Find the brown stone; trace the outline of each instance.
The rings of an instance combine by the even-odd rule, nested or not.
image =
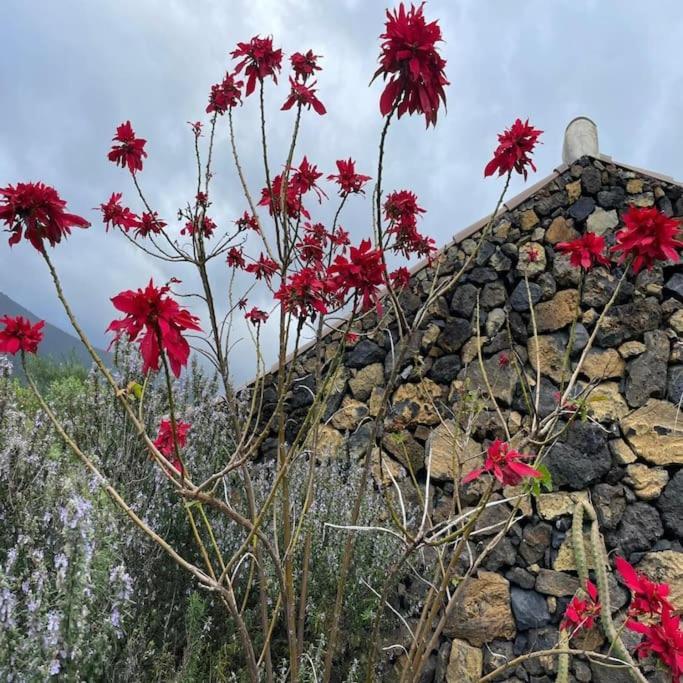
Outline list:
[[[546,521],[551,521],[561,516],[569,515],[573,514],[576,503],[583,500],[588,501],[588,495],[584,490],[577,492],[561,492],[541,494],[536,500],[539,516]]]
[[[647,553],[637,566],[638,570],[644,572],[650,579],[659,583],[667,583],[671,590],[669,598],[676,609],[683,610],[683,553],[671,550]]]
[[[405,468],[384,453],[381,452],[379,448],[374,448],[371,454],[371,469],[373,478],[378,485],[382,487],[386,487],[392,484],[392,476],[395,481],[399,481],[405,478],[407,474]]]
[[[427,445],[431,458],[431,477],[438,481],[458,481],[466,474],[483,464],[483,457],[482,448],[477,444],[464,436],[453,420],[449,420],[439,425],[433,432]]]
[[[339,430],[344,431],[354,430],[358,425],[362,419],[368,415],[368,407],[363,403],[347,396],[343,400],[342,405],[333,415],[330,421],[333,427]]]
[[[615,349],[603,349],[593,348],[588,353],[584,361],[581,372],[591,380],[597,380],[623,376],[625,369],[625,364],[623,359]]]
[[[537,328],[538,332],[556,331],[564,327],[574,321],[577,316],[577,310],[579,302],[579,298],[578,291],[574,289],[561,290],[554,296],[552,300],[537,304],[535,308],[535,315]]]
[[[448,666],[446,673],[446,683],[477,683],[481,677],[483,664],[483,653],[479,648],[473,647],[463,640],[453,639]]]
[[[478,346],[482,346],[486,344],[489,338],[485,336],[480,336],[479,339],[475,336],[468,340],[464,345],[461,351],[461,357],[463,364],[468,364],[478,357]]]
[[[564,379],[568,379],[571,373],[568,369],[563,370],[566,348],[559,338],[551,335],[538,335],[540,336],[528,338],[527,346],[529,361],[535,371],[540,363],[540,373],[549,377],[558,384]]]
[[[576,571],[576,564],[574,551],[571,534],[568,534],[559,549],[553,567],[557,571]],[[591,549],[591,545],[590,532],[586,531],[584,534],[584,545],[586,553],[586,562],[589,569],[595,568],[594,561]]]
[[[349,387],[354,398],[363,401],[367,401],[375,387],[383,386],[384,382],[384,368],[382,363],[375,363],[364,367],[358,371],[354,377],[349,380]]]
[[[610,449],[618,464],[625,465],[630,464],[636,461],[637,459],[636,455],[627,443],[622,439],[616,439],[609,442]]]
[[[581,195],[581,180],[579,179],[575,181],[567,184],[565,187],[570,202],[576,201]]]
[[[369,415],[372,417],[376,417],[378,415],[385,392],[384,387],[376,387],[372,389],[372,392],[368,401]]]
[[[579,582],[577,578],[563,572],[555,571],[541,568],[537,576],[535,587],[538,592],[556,597],[571,596],[575,594],[579,587]]]
[[[572,241],[579,237],[579,233],[573,227],[568,220],[561,216],[557,216],[552,222],[546,232],[545,237],[548,242],[553,245],[562,242]]]
[[[531,277],[545,271],[546,267],[546,255],[543,246],[537,242],[528,242],[520,247],[518,251],[518,257],[517,270],[522,274]]]
[[[639,457],[652,464],[659,465],[666,465],[683,464],[683,420],[676,406],[668,401],[650,399],[645,405],[622,419],[620,423],[624,437]]]
[[[626,466],[626,475],[624,482],[632,487],[637,497],[644,500],[652,500],[658,498],[662,490],[669,480],[669,476],[666,470],[655,467],[651,468],[641,463],[633,463]]]
[[[647,348],[644,343],[637,341],[629,341],[625,342],[619,346],[618,350],[621,356],[625,359],[629,359],[640,355],[647,350]]]
[[[441,391],[437,384],[429,379],[423,379],[419,384],[409,383],[400,385],[394,393],[392,410],[405,420],[405,424],[439,424],[440,418],[434,407],[434,402],[441,396]]]
[[[496,573],[480,571],[478,578],[467,579],[458,597],[456,605],[447,622],[444,632],[447,636],[467,640],[471,645],[479,647],[485,643],[498,638],[509,640],[516,635],[516,628],[510,605],[510,586],[506,579]]]
[[[415,473],[423,469],[424,463],[424,448],[407,430],[400,432],[389,432],[384,435],[382,439],[382,446],[390,455],[407,468]]]
[[[600,422],[612,421],[617,421],[623,417],[630,411],[620,391],[619,383],[615,382],[603,382],[595,387],[588,396],[586,402],[592,417]]]
[[[537,215],[533,209],[529,209],[520,213],[519,220],[521,230],[526,231],[530,231],[538,225],[540,221]]]
[[[345,439],[342,434],[333,428],[327,425],[318,426],[316,447],[315,451],[318,458],[325,460],[339,457],[343,453]],[[308,447],[313,448],[313,442],[314,432],[310,433],[308,441]]]
[[[637,194],[643,192],[643,180],[634,178],[628,180],[626,186],[626,191],[630,194]]]
[[[515,390],[519,380],[515,367],[513,363],[501,364],[500,359],[503,354],[510,356],[509,352],[501,352],[484,360],[483,364],[490,384],[493,395],[497,400],[507,405],[512,403]],[[473,361],[471,365],[461,372],[461,376],[466,376],[470,381],[470,387],[486,391],[486,383],[478,359]]]

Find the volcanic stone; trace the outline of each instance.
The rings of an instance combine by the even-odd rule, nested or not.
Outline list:
[[[589,197],[582,196],[574,203],[570,207],[568,211],[569,215],[576,221],[584,221],[593,211],[595,207],[595,201]]]
[[[537,592],[525,590],[513,585],[510,592],[511,596],[511,605],[517,627],[521,631],[541,627],[549,623],[551,619],[545,598]]]
[[[628,363],[625,394],[627,402],[633,407],[639,407],[645,404],[650,397],[662,398],[666,395],[667,381],[667,366],[669,355],[669,343],[667,335],[663,331],[658,330],[645,333],[646,352]]]
[[[558,215],[552,222],[546,232],[545,237],[548,242],[553,245],[562,242],[572,241],[579,237],[579,233],[572,226],[564,217]]]
[[[374,363],[361,368],[355,376],[349,380],[349,387],[353,397],[361,401],[367,401],[371,394],[373,389],[384,384],[384,368],[382,363]]]
[[[638,337],[645,332],[657,329],[661,321],[661,312],[657,299],[648,296],[648,298],[613,307],[604,318],[603,322],[596,335],[597,343],[603,347],[611,347],[616,346],[624,342]]]
[[[510,301],[512,308],[516,311],[528,311],[530,307],[529,304],[529,295],[530,293],[532,303],[535,305],[540,301],[542,294],[542,288],[535,283],[529,283],[529,294],[527,291],[526,285],[524,281],[520,281],[514,289],[510,297]]]
[[[683,470],[679,470],[670,481],[665,488],[657,503],[665,525],[670,531],[678,536],[678,538],[683,539]]]
[[[535,314],[537,329],[540,332],[555,331],[562,328],[574,321],[576,317],[579,300],[578,291],[574,289],[567,289],[559,292],[549,301],[543,302],[538,304],[535,309]]]
[[[452,312],[464,318],[469,318],[472,314],[475,308],[478,289],[473,285],[469,283],[465,283],[456,287],[451,302],[451,308]]]
[[[669,401],[675,404],[679,404],[683,396],[683,365],[670,366],[668,372],[667,395]]]
[[[383,362],[387,352],[370,340],[366,339],[362,339],[346,354],[345,365],[349,368],[361,368],[376,362]]]
[[[587,166],[581,176],[581,182],[584,192],[591,194],[596,194],[602,186],[601,173],[598,169],[593,166]]]
[[[438,345],[447,353],[453,353],[459,350],[472,334],[472,326],[469,320],[458,318],[450,318],[446,323],[437,341]]]
[[[625,199],[625,192],[623,188],[617,186],[609,189],[598,192],[597,198],[599,203],[603,208],[608,209],[620,208],[623,206]]]
[[[598,235],[603,235],[618,225],[618,218],[615,210],[606,211],[600,207],[597,207],[593,213],[587,218],[587,230]]]
[[[496,282],[488,283],[483,287],[480,297],[480,304],[482,309],[487,310],[498,307],[503,305],[507,299],[507,292],[503,283],[497,280]]]
[[[450,656],[448,666],[446,673],[446,683],[476,683],[481,678],[483,662],[483,655],[482,650],[477,647],[473,647],[463,640],[458,639],[454,639],[451,646]]]
[[[456,354],[450,354],[437,358],[434,362],[429,372],[429,377],[439,384],[449,384],[457,375],[461,368],[461,364],[460,357]]]
[[[664,532],[660,516],[655,508],[645,502],[637,502],[627,507],[616,530],[608,530],[605,535],[605,539],[609,548],[616,548],[627,557],[633,553],[647,550],[662,536]]]
[[[659,465],[683,465],[683,434],[681,430],[681,420],[677,406],[669,402],[654,399],[650,399],[645,405],[622,419],[620,423],[623,436],[639,457],[652,464]]]

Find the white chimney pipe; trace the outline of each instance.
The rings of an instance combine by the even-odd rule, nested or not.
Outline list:
[[[581,116],[574,119],[569,123],[565,131],[562,157],[564,163],[569,165],[579,158],[585,155],[589,155],[595,157],[599,157],[598,133],[596,124],[588,117]]]

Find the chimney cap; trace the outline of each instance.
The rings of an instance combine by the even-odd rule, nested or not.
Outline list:
[[[598,133],[597,126],[593,120],[585,116],[580,116],[573,119],[567,126],[565,131],[562,157],[564,163],[571,164],[577,159],[585,155],[599,157],[599,152]]]

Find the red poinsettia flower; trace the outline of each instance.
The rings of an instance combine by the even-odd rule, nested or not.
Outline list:
[[[141,215],[139,224],[136,230],[136,236],[145,238],[151,234],[159,234],[167,224],[158,217],[158,213],[156,211],[152,212],[145,212]]]
[[[217,227],[216,223],[208,216],[203,216],[201,223],[202,229],[198,232],[207,239],[210,239]],[[193,221],[188,221],[180,232],[181,235],[193,235],[197,232],[196,227],[196,223]]]
[[[416,194],[408,190],[400,190],[388,194],[384,204],[385,218],[388,221],[410,221],[415,222],[419,214],[426,213],[425,209],[418,206]]]
[[[243,269],[246,267],[246,262],[244,256],[242,247],[231,247],[228,252],[227,256],[226,261],[229,267],[233,267]]]
[[[408,258],[413,255],[428,256],[436,249],[434,239],[423,236],[417,229],[417,220],[420,214],[425,213],[424,209],[417,204],[417,197],[414,193],[407,190],[391,192],[385,200],[384,208],[386,220],[391,221],[387,232],[394,235],[395,240],[390,248],[403,254]]]
[[[485,472],[490,472],[504,485],[510,485],[514,486],[520,483],[523,478],[530,477],[538,478],[542,476],[539,471],[520,461],[534,457],[528,454],[523,454],[511,448],[509,444],[497,439],[487,448],[487,457],[483,466],[472,471],[463,477],[463,483],[467,483],[477,478]]]
[[[632,593],[632,601],[628,612],[633,616],[652,615],[661,612],[664,607],[672,608],[668,599],[670,589],[668,585],[655,583],[643,574],[638,572],[623,557],[615,557],[615,567],[629,589]]]
[[[337,247],[342,247],[342,251],[344,251],[344,247],[348,246],[350,243],[350,234],[339,225],[334,232],[329,235],[330,241]]]
[[[326,243],[326,235],[321,236],[308,229],[302,240],[296,244],[298,255],[301,260],[306,263],[319,264],[322,262],[323,251]]]
[[[10,246],[19,243],[25,230],[25,236],[39,252],[45,248],[43,242],[45,239],[53,247],[69,234],[72,227],[87,228],[91,224],[83,218],[65,211],[66,205],[55,189],[40,182],[29,182],[0,188],[0,220],[9,226],[10,237],[9,242]]]
[[[325,107],[315,94],[316,90],[312,87],[317,84],[313,80],[308,87],[302,83],[298,83],[291,78],[289,78],[291,89],[289,95],[280,110],[288,110],[292,108],[295,103],[308,109],[313,108],[315,112],[323,116],[326,112]]]
[[[561,629],[569,631],[575,634],[582,629],[590,629],[594,626],[595,622],[601,611],[601,605],[598,601],[598,588],[588,579],[584,588],[588,599],[584,600],[575,595],[567,607],[565,613],[564,618],[561,625]]]
[[[315,192],[321,203],[323,197],[327,197],[324,191],[317,186],[317,181],[323,174],[319,171],[317,166],[309,162],[306,156],[304,156],[298,168],[294,169],[294,172],[291,177],[290,182],[297,190],[298,194],[302,195],[312,190]]]
[[[0,318],[0,323],[4,324],[4,329],[0,331],[0,353],[6,353],[14,355],[20,351],[36,354],[38,347],[43,338],[42,330],[45,324],[44,320],[32,325],[30,321],[20,316],[11,317],[6,315]]]
[[[258,220],[255,215],[251,215],[245,211],[242,217],[238,218],[235,222],[239,231],[243,231],[249,229],[259,232],[259,225]]]
[[[509,129],[498,135],[499,145],[495,151],[493,158],[485,167],[485,178],[498,171],[499,176],[516,171],[527,178],[527,166],[536,172],[536,168],[529,155],[532,153],[540,135],[543,131],[535,129],[529,124],[528,119],[524,123],[518,118]]]
[[[348,258],[340,255],[336,257],[333,263],[328,270],[332,285],[340,297],[345,297],[348,292],[352,291],[361,298],[363,310],[367,310],[377,303],[379,309],[379,303],[377,299],[378,287],[384,283],[381,249],[372,249],[370,240],[363,240],[358,247],[350,247]]]
[[[108,155],[108,159],[123,168],[127,166],[130,172],[134,173],[143,169],[143,157],[147,157],[147,152],[143,149],[146,143],[145,139],[137,138],[129,120],[117,127],[113,141],[121,144],[113,145]]]
[[[130,341],[139,340],[141,354],[143,359],[143,373],[159,369],[160,354],[165,351],[172,370],[176,377],[180,376],[181,368],[187,364],[190,350],[189,345],[181,333],[187,330],[201,331],[198,319],[185,309],[181,308],[176,301],[167,295],[169,286],[155,287],[151,279],[145,289],[126,290],[111,299],[115,308],[124,313],[126,317],[111,322],[108,329],[114,332],[117,340],[125,333]]]
[[[277,84],[277,75],[281,68],[282,54],[282,49],[273,49],[272,37],[261,38],[257,35],[248,42],[239,42],[236,49],[230,54],[234,59],[242,58],[235,68],[235,74],[239,74],[244,68],[244,73],[247,78],[247,82],[245,94],[247,97],[254,92],[256,81],[262,81],[270,75]]]
[[[670,218],[654,207],[646,208],[630,207],[622,217],[625,228],[616,233],[616,244],[612,248],[612,252],[620,252],[619,263],[623,263],[629,256],[633,257],[632,266],[635,274],[643,268],[651,269],[656,261],[670,261],[675,263],[679,261],[678,249],[683,248],[683,241],[678,239],[681,229],[681,223],[676,219]]]
[[[350,158],[347,160],[337,160],[336,165],[339,173],[328,175],[328,179],[336,182],[340,186],[339,194],[342,196],[359,193],[364,194],[362,187],[372,177],[365,175],[356,173],[355,168],[355,161]]]
[[[246,272],[254,274],[257,280],[265,279],[268,284],[270,284],[271,277],[278,271],[278,264],[273,260],[261,253],[258,260],[246,266]]]
[[[240,310],[245,310],[248,303],[248,300],[245,298],[240,298],[237,305]]]
[[[327,297],[327,289],[325,283],[320,279],[320,275],[313,267],[307,267],[290,276],[286,284],[282,284],[279,290],[274,294],[275,298],[281,302],[285,310],[301,318],[310,317],[314,320],[316,312],[325,315],[328,311],[326,303]]]
[[[230,109],[237,107],[241,102],[241,89],[243,86],[243,81],[236,79],[235,75],[227,73],[222,82],[212,86],[209,98],[209,102],[206,108],[207,113],[215,112],[220,115],[224,114]]]
[[[315,71],[320,71],[321,67],[317,65],[317,61],[320,57],[320,55],[315,55],[312,50],[309,50],[304,54],[297,52],[292,54],[290,58],[291,65],[297,79],[301,79],[304,83],[307,79],[307,78],[313,75]]]
[[[359,337],[359,335],[353,332],[347,332],[345,336],[345,343],[351,345],[352,345],[356,343]]]
[[[397,289],[404,289],[408,287],[410,283],[410,273],[406,267],[403,266],[396,269],[396,270],[389,274],[390,281],[393,287]]]
[[[281,173],[272,180],[271,188],[266,187],[262,188],[262,195],[258,206],[268,206],[270,215],[276,213],[280,213],[280,205],[283,179]],[[304,207],[301,201],[301,193],[297,185],[290,182],[287,185],[285,202],[287,214],[290,219],[297,220],[301,215],[310,220],[310,214]]]
[[[578,238],[569,242],[558,243],[556,247],[560,252],[570,254],[570,262],[573,267],[588,270],[597,263],[605,266],[609,266],[609,259],[604,255],[605,249],[605,241],[604,237],[595,234],[590,231]]]
[[[201,121],[196,121],[194,122],[187,122],[191,127],[193,134],[195,138],[199,138],[201,136],[202,130],[202,125],[203,125]]]
[[[172,424],[169,419],[162,419],[159,427],[158,434],[154,442],[155,446],[176,470],[182,476],[184,472],[182,463],[177,457],[174,442]],[[192,425],[181,420],[176,420],[175,428],[175,433],[178,449],[182,448],[186,446],[188,432]]]
[[[626,628],[643,635],[643,640],[636,648],[636,652],[639,658],[645,658],[652,654],[661,660],[669,669],[672,675],[672,683],[679,683],[683,675],[683,630],[680,623],[680,617],[672,615],[672,607],[667,605],[662,608],[659,621],[649,624],[630,619],[626,621]]]
[[[256,307],[254,307],[245,314],[245,318],[250,322],[256,326],[267,321],[269,315],[264,311]]]
[[[386,117],[395,107],[399,119],[405,112],[424,114],[427,126],[436,124],[438,109],[441,103],[446,104],[444,86],[449,84],[444,71],[447,62],[436,51],[436,43],[443,41],[438,21],[428,23],[423,14],[423,4],[416,8],[413,4],[407,12],[402,2],[398,9],[386,14],[385,32],[380,37],[383,41],[381,46],[380,65],[374,75],[373,80],[382,74],[384,80],[389,79],[380,99],[380,113]]]
[[[128,208],[123,206],[119,203],[122,197],[122,193],[113,193],[107,203],[100,204],[100,207],[107,232],[110,226],[118,227],[127,232],[131,229],[136,228],[139,222],[139,217]]]
[[[509,356],[505,353],[501,353],[498,358],[498,364],[500,368],[504,368],[508,366],[510,364],[510,360]]]

